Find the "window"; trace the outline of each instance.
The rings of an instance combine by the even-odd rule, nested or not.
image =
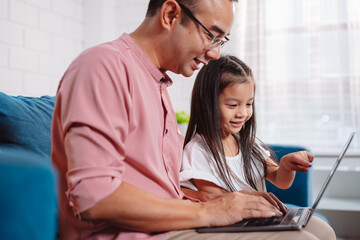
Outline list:
[[[352,130],[357,133],[348,152],[356,155],[360,155],[360,1],[355,0],[240,0],[239,12],[236,20],[239,25],[239,31],[235,31],[239,40],[240,57],[252,67],[257,85],[256,100],[258,131],[258,135],[265,143],[297,144],[305,146],[316,153],[337,154]]]

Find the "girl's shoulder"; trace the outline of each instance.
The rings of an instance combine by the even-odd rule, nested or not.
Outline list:
[[[261,154],[265,160],[266,159],[269,158],[271,155],[270,151],[269,151],[266,149],[267,147],[262,141],[257,138],[255,138],[255,146]]]
[[[204,151],[204,149],[207,153],[208,147],[205,141],[204,140],[200,135],[196,133],[192,139],[186,144],[184,150],[187,151],[197,151],[199,150]]]

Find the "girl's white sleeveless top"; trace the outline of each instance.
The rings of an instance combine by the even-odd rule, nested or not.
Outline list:
[[[190,180],[195,179],[205,180],[213,183],[229,191],[231,191],[222,180],[214,160],[213,156],[208,147],[200,135],[196,134],[184,148],[182,165],[180,173],[180,182],[182,186],[195,190],[197,190],[196,186],[194,186]],[[240,151],[239,154],[233,157],[225,157],[228,165],[232,171],[241,182],[234,181],[232,178],[232,182],[237,191],[248,189],[255,190],[246,182],[243,167],[243,163]],[[256,185],[258,190],[264,192],[266,191],[265,182],[261,176],[264,175],[264,170],[261,162],[257,161],[252,166],[255,170]],[[266,159],[270,157],[270,152],[262,148],[263,157]]]

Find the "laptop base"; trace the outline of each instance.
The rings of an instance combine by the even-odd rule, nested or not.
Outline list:
[[[282,217],[276,218],[258,218],[246,219],[231,225],[218,227],[210,227],[198,228],[196,232],[203,233],[207,233],[230,232],[241,232],[264,231],[277,231],[300,230],[306,225],[313,212],[312,209],[308,208],[290,208],[286,214]]]

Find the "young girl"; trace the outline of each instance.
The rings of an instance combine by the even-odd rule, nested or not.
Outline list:
[[[243,62],[234,56],[223,56],[216,60],[210,61],[208,65],[203,67],[196,78],[192,94],[190,119],[185,139],[182,169],[180,175],[180,180],[185,194],[203,201],[210,200],[230,191],[242,191],[249,194],[259,194],[266,191],[265,184],[265,178],[281,189],[285,189],[290,187],[295,176],[295,171],[307,172],[307,168],[311,166],[313,157],[310,153],[303,151],[290,154],[283,157],[279,165],[270,155],[270,149],[260,142],[256,137],[255,106],[254,102],[255,86],[252,70]],[[280,201],[271,195],[279,205]]]

